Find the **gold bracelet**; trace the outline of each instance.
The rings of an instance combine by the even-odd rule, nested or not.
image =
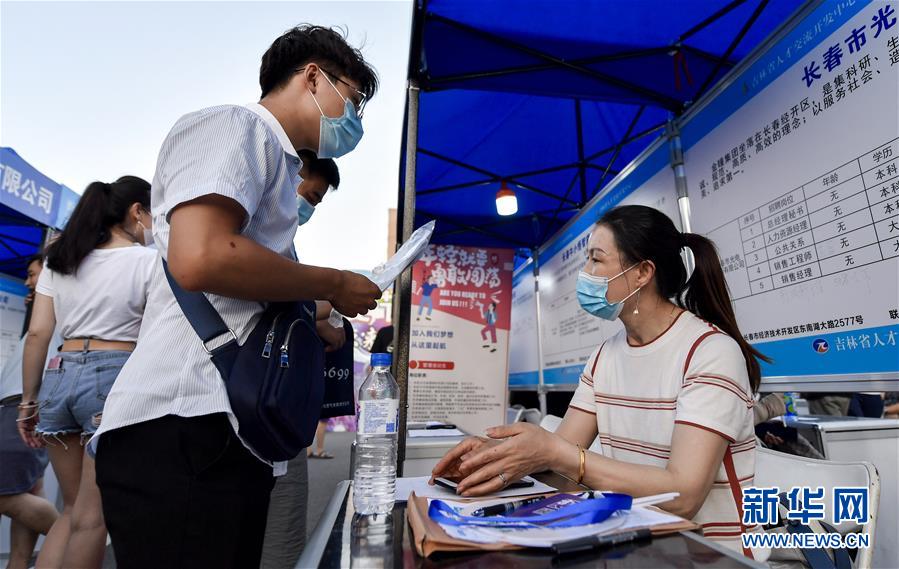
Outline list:
[[[585,467],[586,453],[585,449],[581,448],[579,443],[576,443],[579,453],[579,464],[577,484],[582,484],[585,473]]]

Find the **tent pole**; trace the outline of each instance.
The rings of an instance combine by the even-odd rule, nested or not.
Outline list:
[[[575,99],[575,116],[577,140],[578,162],[580,181],[580,192],[581,194],[580,207],[587,203],[587,188],[585,166],[584,145],[583,126],[581,106],[581,99]]]
[[[669,142],[670,164],[674,172],[676,193],[682,231],[686,233],[692,232],[690,210],[687,181],[685,171],[683,149],[677,120],[673,117],[668,120],[667,133]],[[695,265],[692,253],[685,250],[684,259],[688,275],[692,273]]]
[[[532,249],[532,257],[534,261],[533,267],[536,316],[537,340],[538,380],[538,397],[540,413],[542,417],[546,417],[547,411],[546,388],[544,376],[544,365],[542,348],[543,344],[542,316],[541,311],[539,279],[540,268],[539,265],[539,257],[536,249]]]
[[[394,346],[394,375],[398,383],[400,396],[397,459],[397,476],[403,476],[406,446],[409,377],[408,371],[411,324],[412,267],[399,276],[393,300],[393,315],[395,335]],[[416,81],[410,80],[407,89],[407,117],[405,171],[405,181],[403,190],[402,219],[398,220],[402,243],[406,242],[414,231],[415,213],[415,197],[417,144],[420,91]]]

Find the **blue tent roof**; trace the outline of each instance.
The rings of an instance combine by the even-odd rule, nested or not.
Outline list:
[[[26,277],[27,259],[40,249],[45,228],[63,228],[80,196],[65,186],[57,183],[37,170],[10,148],[2,147],[0,151],[0,272],[22,278]]]
[[[420,87],[416,184],[416,226],[434,217],[439,220],[434,242],[532,248],[543,243],[662,132],[669,118],[684,111],[801,6],[801,0],[593,0],[419,0],[414,18],[409,77]],[[517,215],[501,219],[495,212],[495,195],[503,180],[516,191],[520,208]]]

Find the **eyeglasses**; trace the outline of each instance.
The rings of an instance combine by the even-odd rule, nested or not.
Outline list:
[[[336,74],[328,70],[321,68],[322,72],[323,72],[338,82],[345,85],[358,96],[358,100],[352,100],[352,102],[360,119],[363,117],[365,107],[368,101],[368,97],[363,93],[348,82],[342,79]],[[305,70],[307,66],[304,66],[296,70],[297,74]]]
[[[323,71],[330,75],[339,82],[345,85],[358,96],[358,101],[353,101],[354,106],[356,107],[357,114],[361,120],[364,113],[364,109],[368,101],[366,95],[352,85],[335,74],[329,71],[323,69]]]

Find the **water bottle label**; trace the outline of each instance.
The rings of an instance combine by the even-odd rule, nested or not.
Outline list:
[[[399,399],[386,399],[384,400],[371,400],[359,402],[359,418],[357,426],[357,432],[361,434],[392,434],[397,433],[398,427],[398,419]]]

